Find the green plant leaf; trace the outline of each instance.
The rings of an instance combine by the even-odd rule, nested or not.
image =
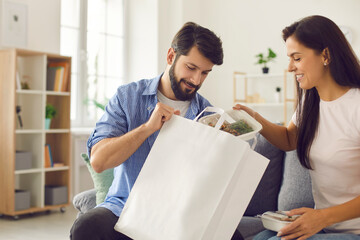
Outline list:
[[[88,99],[84,100],[85,105],[86,104],[90,103],[94,104],[97,108],[103,109],[101,110],[105,111],[105,108],[109,100],[109,99],[106,98],[106,99],[104,103],[100,103],[100,102],[94,99]]]
[[[267,65],[266,64],[271,61],[273,61],[274,57],[275,59],[277,55],[276,54],[271,48],[268,48],[268,53],[267,57],[264,57],[264,54],[262,53],[257,54],[256,57],[259,58],[257,62],[254,64],[263,64],[263,67],[267,67]]]
[[[102,104],[96,101],[97,100],[92,100],[95,106],[103,110],[105,110],[105,108],[106,104]]]
[[[47,119],[48,118],[51,119],[55,117],[57,112],[56,108],[51,104],[47,103],[46,106],[46,111],[45,115]]]
[[[275,58],[276,58],[277,55],[276,54],[271,48],[268,48],[268,57],[266,57],[270,60],[271,60]]]

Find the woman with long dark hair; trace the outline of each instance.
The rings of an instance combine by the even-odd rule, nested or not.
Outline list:
[[[298,102],[297,109],[287,127],[279,126],[268,121],[248,107],[237,104],[234,109],[244,110],[262,124],[263,128],[261,134],[277,147],[285,151],[297,149],[298,157],[302,165],[310,170],[315,208],[300,208],[289,211],[289,215],[301,215],[297,220],[283,228],[277,233],[270,231],[265,231],[257,235],[254,239],[360,239],[360,67],[359,62],[350,45],[337,25],[328,18],[321,16],[310,16],[300,20],[285,28],[282,33],[290,60],[288,68],[289,72],[294,72],[297,82],[297,88]]]

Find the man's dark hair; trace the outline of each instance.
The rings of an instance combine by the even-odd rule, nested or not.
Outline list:
[[[182,55],[187,55],[190,50],[193,46],[196,46],[202,55],[209,59],[211,62],[217,65],[221,65],[223,62],[223,55],[222,42],[220,38],[215,35],[212,31],[197,24],[192,22],[186,22],[183,26],[177,33],[174,38],[172,42],[171,46],[177,54]]]

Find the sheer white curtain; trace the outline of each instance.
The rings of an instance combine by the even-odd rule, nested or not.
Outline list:
[[[104,104],[114,94],[117,87],[125,82],[124,78],[125,74],[124,65],[125,60],[124,47],[125,42],[124,21],[124,0],[61,0],[61,54],[69,56],[72,56],[72,79],[71,92],[72,96],[71,109],[71,118],[73,127],[92,127],[101,115],[103,110],[95,106],[94,101]]]

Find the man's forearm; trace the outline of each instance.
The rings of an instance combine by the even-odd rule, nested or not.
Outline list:
[[[91,150],[91,164],[94,170],[99,173],[107,169],[116,167],[121,164],[129,158],[141,145],[154,131],[152,130],[144,124],[137,128],[121,136],[117,137],[104,139],[94,145]]]

